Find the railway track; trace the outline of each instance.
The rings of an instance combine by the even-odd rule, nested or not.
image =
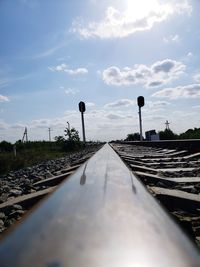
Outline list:
[[[107,144],[80,166],[75,171],[68,169],[65,174],[70,173],[69,177],[57,188],[53,181],[61,179],[63,173],[51,181],[51,186],[43,190],[53,188],[52,193],[37,205],[19,225],[12,229],[2,240],[0,244],[0,259],[1,267],[15,266],[20,267],[34,266],[49,267],[55,266],[112,267],[147,266],[151,267],[162,266],[192,267],[199,266],[200,258],[197,248],[152,195],[156,197],[176,218],[185,222],[184,229],[188,228],[191,237],[191,232],[186,222],[192,222],[192,231],[197,242],[198,215],[199,207],[198,194],[186,191],[191,190],[185,177],[172,177],[174,173],[180,176],[181,172],[197,173],[190,185],[197,186],[199,154],[192,155],[186,151],[150,148],[116,143],[111,146]],[[170,210],[170,205],[177,208]],[[166,205],[164,199],[168,199]],[[183,180],[177,182],[178,178]],[[162,166],[158,164],[162,161]],[[147,188],[151,194],[147,193]]]
[[[121,144],[113,144],[112,147],[147,188],[150,193],[157,198],[160,202],[170,213],[189,236],[200,248],[200,152],[192,153],[184,149],[180,150],[148,147],[135,145]]]

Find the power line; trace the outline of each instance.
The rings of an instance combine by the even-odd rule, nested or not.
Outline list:
[[[25,139],[27,143],[28,141],[28,136],[27,131],[27,127],[25,127],[25,129],[22,140],[23,143]]]

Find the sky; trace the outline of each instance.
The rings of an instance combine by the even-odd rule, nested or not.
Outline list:
[[[166,120],[170,121],[170,129],[177,133],[183,132],[190,128],[200,127],[200,29],[199,24],[200,0],[103,0],[99,1],[95,0],[0,0],[0,141],[5,140],[14,142],[22,138],[25,127],[27,127],[29,140],[49,140],[48,128],[51,128],[51,139],[59,135],[63,135],[68,121],[71,127],[76,128],[82,138],[81,121],[81,115],[78,109],[78,103],[83,100],[86,104],[86,110],[84,114],[87,140],[94,140],[106,141],[126,138],[127,134],[139,132],[137,96],[145,96],[145,105],[142,109],[143,132],[154,129],[157,131],[164,130]]]

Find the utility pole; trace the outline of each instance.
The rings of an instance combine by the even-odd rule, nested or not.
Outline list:
[[[165,123],[166,127],[166,130],[169,130],[169,124],[170,124],[167,119]]]
[[[70,131],[70,124],[67,120],[68,127],[69,133]]]
[[[51,142],[51,131],[52,131],[50,127],[48,128],[49,136],[49,142]]]
[[[86,142],[85,133],[84,117],[84,113],[86,109],[85,107],[85,103],[81,101],[79,104],[79,110],[81,113],[82,128],[83,136],[83,142],[85,143]]]
[[[137,103],[139,107],[139,113],[138,111],[139,116],[139,120],[140,134],[140,141],[143,141],[142,130],[142,120],[141,111],[141,107],[145,106],[144,105],[144,97],[143,96],[139,96],[137,99]]]
[[[14,145],[13,148],[14,156],[16,157],[17,156],[16,145]]]
[[[22,141],[23,143],[25,138],[26,142],[28,142],[28,136],[27,131],[27,127],[25,127],[25,130],[23,136]]]

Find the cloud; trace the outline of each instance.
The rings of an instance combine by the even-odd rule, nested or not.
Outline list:
[[[81,36],[85,38],[97,37],[102,39],[111,38],[122,38],[133,34],[140,31],[150,30],[155,24],[167,20],[171,15],[184,13],[191,14],[192,10],[192,6],[190,6],[187,0],[177,0],[175,4],[173,0],[168,2],[170,3],[162,4],[157,0],[145,0],[135,1],[129,0],[131,1],[127,1],[127,6],[125,10],[121,11],[111,6],[106,9],[103,19],[98,22],[95,21],[89,22],[87,26],[84,26],[82,22],[78,21],[74,21],[70,30],[72,32],[77,33]]]
[[[180,43],[181,40],[179,35],[177,34],[175,35],[171,35],[168,37],[164,37],[163,40],[165,43]]]
[[[111,120],[116,120],[121,119],[124,117],[114,114],[110,114],[106,115],[107,118]]]
[[[89,71],[85,68],[69,69],[67,65],[64,63],[62,63],[62,64],[55,67],[48,67],[49,70],[53,71],[64,72],[70,75],[78,75],[87,74],[88,72]]]
[[[86,102],[85,104],[87,109],[87,107],[94,107],[95,105],[95,103],[91,102]]]
[[[165,107],[170,105],[170,103],[166,101],[148,101],[147,103],[148,107],[152,109],[152,108],[155,109],[161,109]]]
[[[192,52],[188,52],[187,55],[188,59],[189,58],[193,57],[193,53]]]
[[[32,75],[25,75],[27,76],[17,77],[11,77],[1,78],[0,76],[0,89],[2,86],[2,88],[10,85],[10,84],[15,82],[15,83],[19,81],[24,80],[30,77]]]
[[[152,65],[152,69],[154,73],[167,73],[172,72],[178,75],[179,75],[181,71],[181,74],[184,69],[185,71],[185,65],[183,65],[183,63],[168,59],[165,60],[156,62]]]
[[[37,54],[38,55],[33,56],[33,59],[37,59],[44,58],[50,56],[56,52],[58,50],[65,46],[66,44],[63,43],[63,44],[58,45],[48,49],[42,52]]]
[[[10,128],[15,129],[25,129],[26,125],[18,123],[16,124],[14,124],[10,126]]]
[[[194,109],[200,109],[200,105],[196,105],[191,107]]]
[[[114,102],[108,103],[103,106],[106,108],[111,108],[126,107],[131,106],[135,104],[135,101],[128,99],[122,99],[118,100]]]
[[[5,130],[10,126],[8,124],[2,121],[0,121],[0,130]]]
[[[79,90],[69,88],[64,90],[65,94],[70,95],[74,95],[80,92]],[[60,89],[64,89],[63,85],[62,87],[61,85]]]
[[[0,95],[0,102],[6,102],[10,101],[8,97],[6,96]]]
[[[64,117],[59,117],[61,118],[56,118],[50,119],[46,118],[34,120],[27,124],[27,127],[33,129],[48,129],[49,127],[53,127],[55,129],[63,128],[63,130],[66,126],[66,121],[68,120]]]
[[[195,73],[197,74],[193,75],[193,79],[195,82],[200,83],[200,73]]]
[[[104,70],[102,74],[102,78],[104,82],[108,85],[122,86],[126,86],[138,84],[142,84],[146,87],[157,87],[167,83],[173,80],[178,78],[184,71],[186,67],[183,63],[174,60],[168,59],[164,59],[166,60],[156,62],[149,67],[145,65],[139,64],[141,65],[136,65],[132,68],[127,67],[120,70],[117,66],[112,66]]]
[[[200,84],[190,84],[192,85],[181,86],[170,88],[166,88],[159,91],[158,91],[151,96],[155,97],[166,98],[174,100],[172,99],[186,98],[184,99],[191,98],[200,98]]]

